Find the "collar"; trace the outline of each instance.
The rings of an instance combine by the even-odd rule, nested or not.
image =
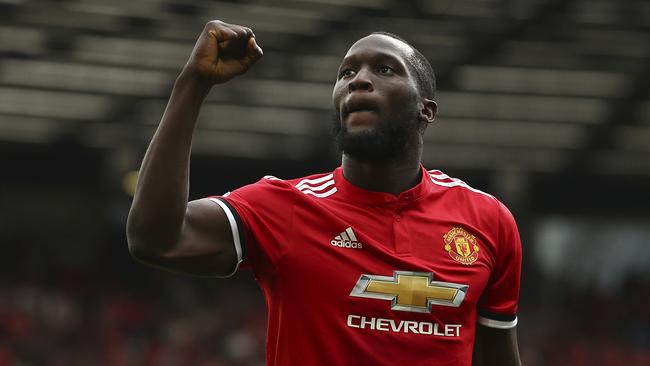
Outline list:
[[[410,201],[415,201],[429,193],[432,189],[432,183],[430,180],[428,171],[421,165],[421,180],[417,185],[403,192],[396,196],[390,193],[384,192],[370,191],[359,187],[349,182],[344,176],[342,167],[336,168],[334,172],[334,178],[337,190],[347,200],[366,204],[377,205],[382,205],[400,202],[407,203]]]

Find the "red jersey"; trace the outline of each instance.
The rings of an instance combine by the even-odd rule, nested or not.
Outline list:
[[[238,252],[253,271],[263,291],[268,306],[267,365],[471,365],[476,323],[498,328],[515,327],[520,278],[521,246],[515,222],[507,208],[495,198],[441,172],[423,170],[420,184],[396,196],[388,193],[366,191],[345,180],[341,167],[331,173],[290,180],[283,180],[268,176],[256,183],[212,199],[224,209],[229,218]]]

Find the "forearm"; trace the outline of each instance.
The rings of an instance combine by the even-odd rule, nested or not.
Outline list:
[[[184,71],[177,78],[164,114],[144,157],[139,174],[138,182],[127,224],[127,235],[131,252],[163,251],[174,243],[180,234],[187,205],[189,188],[189,164],[192,140],[201,106],[210,88],[191,72]]]
[[[168,268],[178,268],[188,263],[188,258],[207,257],[222,252],[220,244],[231,242],[229,221],[221,209],[217,210],[214,205],[205,205],[200,202],[188,206],[189,178],[189,163],[193,136],[201,106],[212,85],[225,83],[231,79],[246,72],[263,54],[262,49],[257,45],[251,29],[214,20],[207,22],[198,38],[183,71],[176,80],[165,112],[143,159],[132,205],[127,222],[127,239],[132,255],[146,262],[162,264]],[[199,213],[192,221],[192,208]],[[210,261],[219,268],[219,260]]]

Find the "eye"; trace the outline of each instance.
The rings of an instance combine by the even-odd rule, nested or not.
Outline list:
[[[389,74],[393,73],[394,69],[389,66],[383,65],[378,68],[378,72],[381,74]]]
[[[343,69],[339,74],[339,78],[349,77],[353,75],[354,75],[355,71],[351,69]]]

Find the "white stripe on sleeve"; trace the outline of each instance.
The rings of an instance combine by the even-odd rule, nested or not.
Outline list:
[[[239,229],[234,215],[226,204],[220,200],[216,198],[210,198],[210,200],[216,203],[222,208],[226,215],[228,219],[230,226],[233,238],[233,242],[235,246],[237,257],[237,263],[234,269],[230,274],[223,276],[215,276],[218,277],[223,277],[223,278],[232,276],[237,270],[239,266],[243,259],[243,254],[240,239],[239,233]]]
[[[486,318],[479,315],[477,318],[477,322],[482,325],[493,328],[502,329],[508,329],[512,328],[516,326],[518,322],[518,318],[516,316],[514,320],[508,321],[503,321]]]

